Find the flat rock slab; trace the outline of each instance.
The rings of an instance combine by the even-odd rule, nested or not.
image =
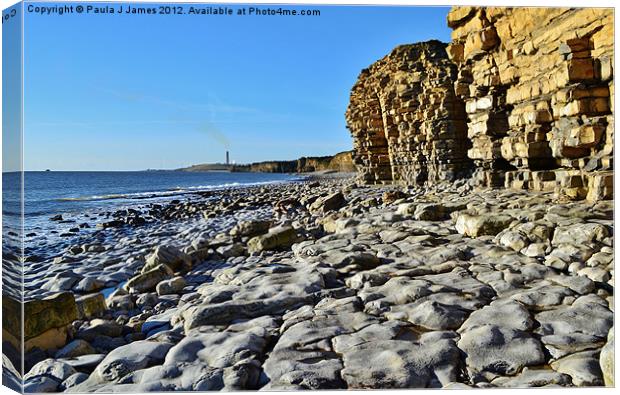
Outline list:
[[[459,306],[446,304],[431,300],[426,301],[418,304],[409,311],[402,309],[407,306],[392,308],[388,316],[404,312],[406,312],[406,320],[418,326],[431,330],[441,330],[458,329],[466,319],[470,311],[462,309]]]
[[[315,293],[321,291],[325,286],[323,275],[313,267],[307,266],[301,268],[284,265],[273,265],[279,270],[263,270],[266,268],[258,267],[244,271],[239,278],[227,280],[227,284],[209,284],[198,291],[203,298],[185,305],[179,313],[180,318],[183,322],[187,331],[205,325],[216,325],[227,324],[238,319],[249,319],[266,315],[283,314],[287,311],[312,302]]]
[[[458,343],[458,347],[465,352],[467,369],[472,377],[488,373],[492,375],[514,375],[526,366],[542,365],[545,361],[542,344],[529,333],[516,329],[493,325],[484,325],[464,332]]]
[[[100,390],[107,385],[116,383],[137,371],[162,362],[172,345],[174,344],[150,341],[137,341],[130,344],[116,348],[111,352],[99,363],[94,371],[87,380],[76,386],[71,388],[71,392],[88,392],[96,390]]]
[[[608,309],[605,301],[596,295],[590,294],[577,299],[572,305],[538,313],[535,318],[540,323],[540,327],[535,331],[542,335],[541,339],[552,355],[559,357],[569,352],[595,347],[600,347],[605,343],[609,330],[613,324],[613,312]]]
[[[460,332],[464,332],[488,325],[493,325],[524,331],[532,329],[534,323],[531,315],[527,309],[517,302],[511,301],[502,301],[500,300],[472,313],[459,329]]]
[[[440,387],[457,379],[461,365],[460,352],[453,340],[446,339],[426,343],[401,340],[378,340],[360,344],[342,351],[344,366],[341,375],[351,389],[375,388],[411,388]]]
[[[492,381],[493,385],[502,387],[511,388],[538,387],[543,387],[553,385],[567,386],[571,384],[571,378],[569,375],[557,372],[551,369],[530,369],[526,367],[521,373],[514,377],[500,377]]]
[[[340,375],[343,366],[341,358],[333,349],[331,338],[355,332],[378,322],[377,319],[360,311],[360,305],[354,297],[344,299],[325,299],[313,307],[305,306],[284,316],[285,321],[282,327],[282,334],[263,366],[268,389],[313,389],[328,388],[333,389],[346,388],[346,384]]]
[[[557,371],[569,375],[571,378],[574,385],[581,386],[600,386],[604,385],[604,380],[599,361],[599,351],[586,351],[569,355],[551,363],[551,367]]]

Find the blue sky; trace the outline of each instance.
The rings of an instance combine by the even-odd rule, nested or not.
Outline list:
[[[150,168],[176,168],[199,163],[223,161],[225,149],[229,149],[233,160],[244,163],[253,161],[291,159],[306,155],[327,155],[352,148],[344,117],[350,90],[361,70],[388,53],[396,45],[434,39],[449,41],[450,32],[445,23],[446,7],[357,7],[312,6],[322,12],[320,17],[197,16],[183,15],[118,15],[72,14],[45,16],[25,12],[24,78],[25,116],[25,170],[136,170]]]
[[[21,169],[22,161],[22,150],[20,130],[21,104],[21,54],[21,22],[20,3],[3,10],[3,17],[8,16],[2,26],[3,31],[2,40],[2,60],[3,74],[2,105],[3,109],[2,122],[2,161],[3,171],[16,171]]]

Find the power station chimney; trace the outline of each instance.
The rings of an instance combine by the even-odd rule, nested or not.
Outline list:
[[[230,164],[229,157],[229,151],[226,151],[226,165],[229,165]]]

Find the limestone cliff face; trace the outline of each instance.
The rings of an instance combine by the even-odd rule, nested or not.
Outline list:
[[[317,157],[303,157],[297,160],[296,169],[300,173],[331,170],[345,172],[355,172],[355,167],[352,158],[352,151],[344,151],[333,156]]]
[[[396,48],[387,56],[362,71],[352,90],[350,104],[346,113],[347,125],[354,138],[354,161],[361,179],[369,183],[421,183],[455,178],[466,174],[470,164],[466,154],[468,144],[464,103],[454,94],[454,84],[457,74],[457,68],[448,58],[445,45],[437,40],[410,45],[403,45]]]
[[[245,165],[235,165],[231,170],[238,172],[254,172],[277,173],[305,173],[330,170],[342,172],[355,172],[355,165],[353,164],[352,151],[344,151],[333,156],[313,157],[302,157],[296,160],[282,161],[272,161],[258,162]]]
[[[361,179],[369,183],[390,182],[416,183],[441,180],[467,175],[468,159],[473,160],[473,180],[477,185],[552,191],[567,198],[595,200],[612,197],[613,163],[613,9],[454,7],[446,19],[453,31],[451,44],[446,48],[447,58],[439,41],[400,47],[362,72],[352,91],[346,118],[354,139],[355,159]]]
[[[292,173],[296,172],[296,161],[267,161],[261,162],[253,163],[249,165],[241,166],[236,166],[236,171],[248,171],[252,172],[275,173]]]
[[[458,66],[459,72],[455,87],[457,94],[465,101],[468,118],[468,135],[473,145],[467,155],[476,162],[476,181],[482,185],[555,191],[570,198],[588,198],[592,200],[612,196],[613,114],[613,9],[601,9],[457,7],[448,14],[448,25],[453,29],[452,42],[448,49],[451,58]]]

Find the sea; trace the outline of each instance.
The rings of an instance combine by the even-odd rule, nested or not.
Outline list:
[[[201,172],[163,171],[91,172],[41,171],[39,172],[23,172],[24,214],[24,231],[26,247],[51,245],[64,232],[66,241],[66,228],[75,227],[78,222],[90,222],[90,228],[94,229],[102,213],[125,208],[183,198],[197,192],[298,181],[302,179],[299,175],[291,174],[266,173]],[[21,193],[21,172],[3,173],[3,236],[10,239],[9,231],[13,230],[12,236],[15,236],[15,228],[19,228],[20,199]],[[59,214],[66,218],[77,219],[76,223],[64,223],[50,219]]]

